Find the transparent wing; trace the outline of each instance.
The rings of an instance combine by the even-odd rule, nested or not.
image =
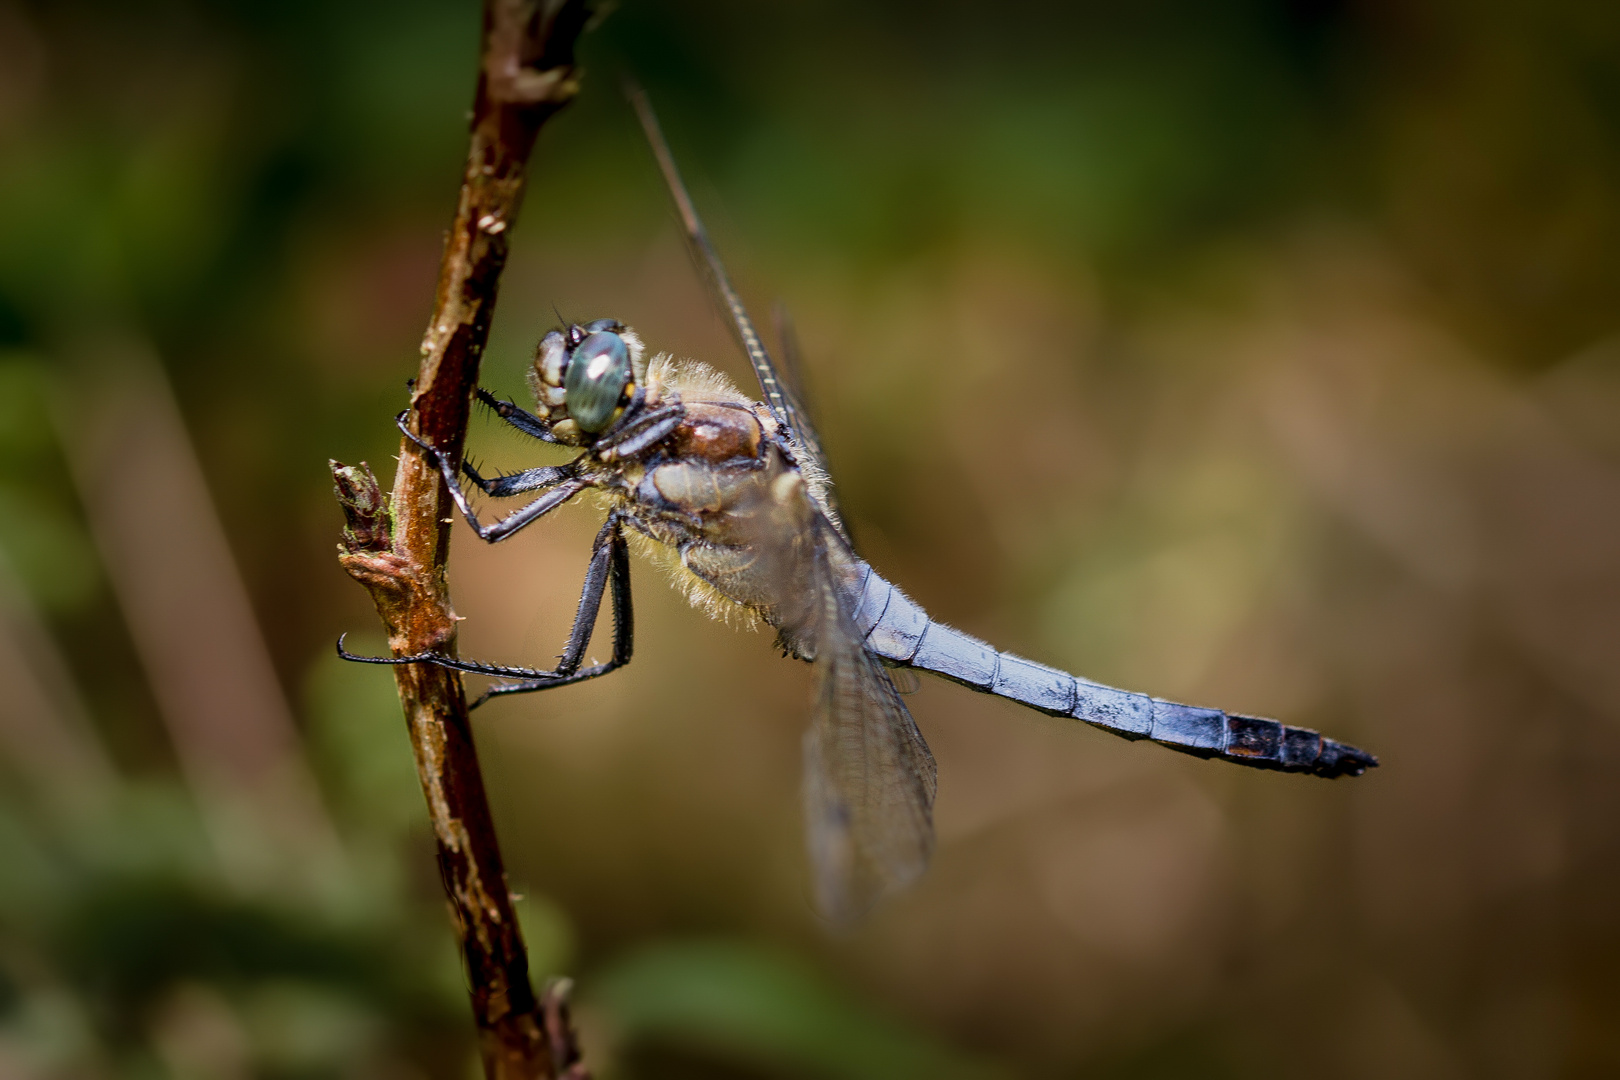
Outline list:
[[[804,793],[807,837],[819,907],[830,920],[844,925],[854,921],[879,897],[911,881],[924,870],[933,846],[931,811],[936,788],[935,764],[882,659],[867,650],[854,618],[863,576],[860,564],[825,513],[813,503],[805,484],[782,483],[795,475],[785,468],[757,471],[755,484],[728,511],[723,542],[688,545],[682,552],[683,565],[731,599],[768,614],[784,652],[815,662],[812,722],[805,738]]]
[[[838,588],[823,545],[819,550],[814,619],[815,679],[814,715],[805,739],[804,795],[807,833],[819,907],[830,920],[845,925],[860,917],[879,897],[912,881],[926,868],[934,844],[931,810],[937,786],[935,761],[883,664],[862,647],[844,591]],[[831,525],[823,520],[818,527],[830,533]]]
[[[718,301],[729,318],[738,341],[752,364],[766,402],[781,425],[795,435],[798,431],[793,411],[775,366],[729,278],[686,189],[651,105],[641,88],[632,83],[627,85],[627,93],[646,134],[681,218],[687,239],[709,279]]]
[[[831,482],[830,470],[807,401],[803,378],[802,352],[792,319],[784,304],[779,300],[773,307],[773,318],[781,348],[780,387],[784,395],[798,444],[820,474],[823,482],[818,493],[829,509],[834,524],[847,543],[850,537]]]
[[[807,404],[803,374],[802,350],[792,318],[784,303],[779,300],[773,306],[772,314],[780,346],[779,385],[795,426],[795,432],[804,448],[811,454],[816,464],[825,471],[827,467],[825,456]]]

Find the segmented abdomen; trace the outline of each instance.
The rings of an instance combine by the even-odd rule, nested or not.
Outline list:
[[[1216,757],[1250,767],[1308,773],[1325,777],[1359,774],[1379,763],[1373,755],[1310,730],[1268,719],[1185,705],[1104,686],[996,649],[986,643],[934,620],[916,603],[862,562],[855,621],[869,651],[889,661],[936,673],[978,691],[994,694],[1054,716],[1072,717],[1125,738],[1150,740],[1198,757]]]

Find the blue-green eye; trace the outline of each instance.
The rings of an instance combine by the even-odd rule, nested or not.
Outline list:
[[[570,358],[564,381],[566,409],[582,432],[598,434],[607,427],[631,378],[631,369],[627,346],[618,333],[599,331],[590,334],[583,339]]]

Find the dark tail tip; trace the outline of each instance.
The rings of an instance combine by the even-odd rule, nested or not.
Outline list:
[[[1324,738],[1322,748],[1312,770],[1317,775],[1327,778],[1362,775],[1368,769],[1378,767],[1379,763],[1377,757],[1361,749],[1329,739]]]

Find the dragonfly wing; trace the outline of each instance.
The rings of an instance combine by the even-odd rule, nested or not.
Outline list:
[[[805,739],[805,801],[807,836],[815,877],[817,899],[823,913],[834,922],[848,924],[864,913],[879,897],[912,881],[925,869],[933,847],[932,807],[937,786],[935,761],[882,662],[863,648],[847,599],[829,571],[818,575],[815,626],[815,695],[813,720]],[[827,566],[825,547],[819,564]]]
[[[803,379],[802,352],[793,322],[785,305],[779,300],[773,307],[773,317],[781,352],[779,384],[783,392],[797,446],[819,474],[818,497],[828,511],[833,523],[847,543],[850,538],[831,483],[830,469],[808,406]]]
[[[735,336],[752,364],[766,402],[781,426],[793,430],[792,413],[777,370],[739,296],[733,286],[686,189],[656,116],[643,90],[631,83],[627,92],[657,160],[682,222],[684,232],[697,260],[705,271],[717,300],[729,319]]]
[[[703,269],[715,299],[728,318],[735,337],[753,367],[764,398],[802,469],[814,480],[815,497],[845,542],[850,538],[831,490],[830,475],[820,441],[804,405],[802,392],[793,372],[784,373],[771,357],[729,277],[686,188],[656,116],[644,92],[632,83],[627,90],[680,216],[685,237],[697,263]],[[778,309],[778,328],[790,366],[797,358],[797,343],[790,324]]]

